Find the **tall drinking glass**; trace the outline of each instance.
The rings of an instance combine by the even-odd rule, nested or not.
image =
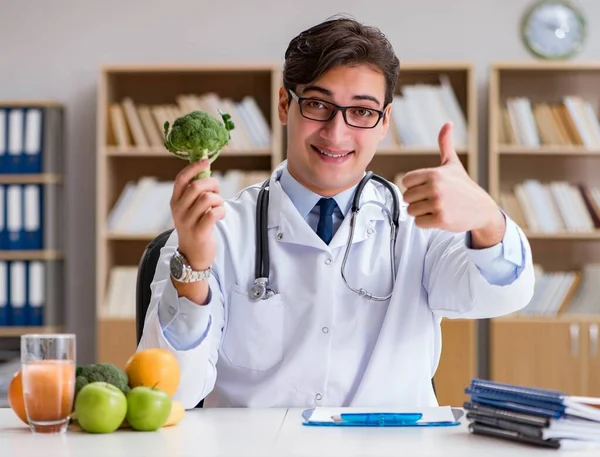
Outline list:
[[[26,334],[21,336],[21,356],[23,391],[25,407],[30,428],[35,433],[62,433],[67,429],[73,407],[75,388],[76,345],[75,334]]]

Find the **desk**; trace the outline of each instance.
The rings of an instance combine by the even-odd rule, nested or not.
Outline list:
[[[0,409],[0,455],[10,457],[29,457],[33,455],[48,457],[114,457],[246,456],[272,457],[313,456],[368,457],[385,456],[498,457],[512,456],[525,457],[545,456],[578,457],[598,456],[598,450],[570,452],[540,449],[499,440],[469,435],[463,418],[461,427],[441,428],[318,428],[301,426],[301,409],[201,409],[189,411],[178,425],[153,432],[138,432],[123,430],[104,435],[94,435],[72,430],[63,435],[35,435],[8,409]]]

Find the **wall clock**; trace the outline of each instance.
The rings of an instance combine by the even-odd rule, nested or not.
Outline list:
[[[586,37],[586,21],[582,13],[570,2],[566,0],[543,0],[537,2],[524,14],[521,29],[523,42],[529,51],[537,57],[552,60],[565,59],[573,56],[581,50]]]

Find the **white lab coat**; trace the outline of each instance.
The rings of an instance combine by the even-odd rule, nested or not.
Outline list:
[[[216,225],[217,254],[210,283],[212,299],[206,307],[178,297],[169,277],[169,259],[177,245],[177,233],[173,234],[161,252],[139,349],[154,347],[166,348],[176,356],[181,368],[181,383],[175,396],[189,409],[206,397],[204,406],[259,407],[363,406],[399,405],[410,406],[438,405],[430,382],[436,371],[442,347],[441,318],[489,318],[510,313],[526,306],[533,293],[534,277],[530,248],[522,231],[509,219],[508,229],[523,242],[523,251],[507,253],[517,262],[524,261],[517,279],[506,285],[491,285],[478,270],[476,252],[466,247],[465,235],[417,228],[410,216],[401,221],[396,250],[397,280],[392,284],[389,246],[390,227],[381,208],[368,204],[360,211],[346,273],[350,284],[381,296],[394,289],[391,299],[381,303],[360,297],[346,286],[340,273],[351,219],[347,216],[327,246],[307,224],[277,181],[279,169],[271,176],[268,227],[270,258],[270,283],[277,295],[258,302],[249,301],[248,292],[254,281],[255,261],[255,210],[260,184],[246,189],[226,204],[226,217]],[[360,202],[377,200],[391,206],[388,193],[378,182],[368,182]],[[172,338],[167,339],[165,327]]]

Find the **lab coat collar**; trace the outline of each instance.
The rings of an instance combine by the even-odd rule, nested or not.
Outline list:
[[[352,213],[348,212],[329,245],[326,245],[310,227],[294,205],[290,198],[283,190],[279,181],[285,162],[283,162],[273,172],[270,179],[270,185],[268,215],[268,228],[279,227],[277,241],[304,245],[326,250],[330,250],[347,244],[350,232],[350,224]],[[363,191],[360,200],[361,207],[356,219],[353,243],[359,242],[375,234],[375,221],[386,219],[386,214],[379,206],[371,204],[362,206],[364,202],[376,201],[385,204],[385,196],[381,195],[381,191],[376,187],[373,181],[369,181]]]
[[[294,178],[291,174],[287,166],[282,168],[279,180],[285,192],[290,198],[304,219],[307,216],[318,203],[322,196],[305,187]],[[343,217],[347,215],[351,207],[353,195],[358,183],[348,189],[333,196]]]

